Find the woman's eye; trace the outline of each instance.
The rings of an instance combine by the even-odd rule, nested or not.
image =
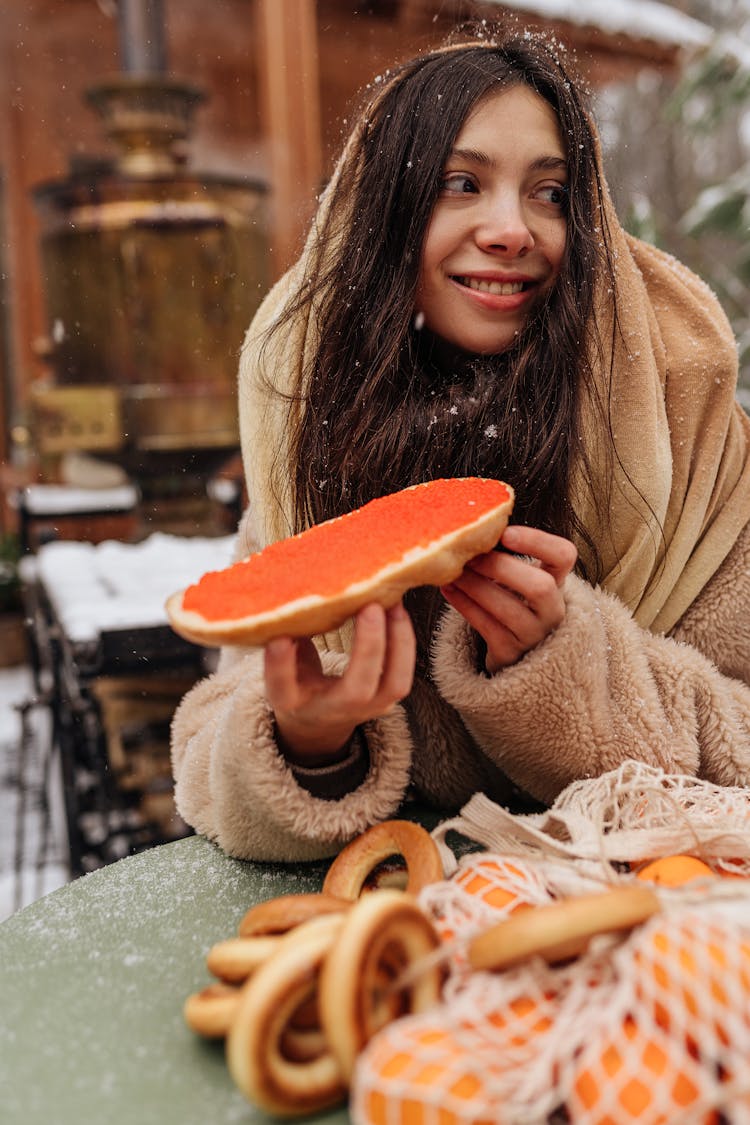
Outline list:
[[[567,186],[558,184],[545,185],[538,189],[536,193],[537,197],[548,203],[561,208],[566,206],[568,201],[568,190]]]
[[[462,173],[448,173],[443,176],[441,180],[441,191],[447,194],[459,194],[472,193],[477,191],[477,187],[472,177]]]

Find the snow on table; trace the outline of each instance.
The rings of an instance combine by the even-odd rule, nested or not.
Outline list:
[[[168,624],[164,601],[173,593],[197,581],[207,571],[220,569],[232,563],[235,536],[213,537],[184,537],[156,532],[140,543],[130,544],[109,540],[96,545],[84,542],[55,541],[44,545],[33,558],[35,572],[45,589],[65,636],[74,643],[94,642],[103,631],[154,627]]]
[[[139,492],[135,486],[128,484],[107,488],[82,488],[50,484],[34,484],[23,489],[22,498],[23,507],[31,515],[39,516],[75,514],[97,512],[111,512],[127,511],[135,507],[139,498]]]

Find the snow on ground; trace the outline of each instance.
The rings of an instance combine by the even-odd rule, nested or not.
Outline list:
[[[30,669],[24,665],[0,670],[0,922],[16,910],[65,884],[70,878],[66,860],[68,847],[59,768],[49,756],[51,745],[50,717],[46,709],[32,705],[34,688]]]
[[[102,631],[157,626],[168,623],[163,603],[170,594],[198,580],[207,571],[231,564],[235,537],[191,538],[155,533],[139,544],[126,544],[112,540],[101,543],[54,541],[22,560],[26,580],[41,579],[65,634],[75,643],[94,642]],[[59,763],[52,745],[49,708],[36,698],[31,669],[21,666],[0,671],[0,921],[24,905],[68,882],[67,859],[68,849]]]

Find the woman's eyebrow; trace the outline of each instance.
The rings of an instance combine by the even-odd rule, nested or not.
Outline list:
[[[488,154],[479,150],[463,148],[457,148],[450,151],[449,155],[449,159],[456,159],[463,160],[483,166],[492,166],[496,163]]]
[[[568,163],[566,159],[560,156],[554,155],[542,156],[533,161],[530,167],[534,170],[562,171],[567,173],[568,169]]]
[[[461,160],[481,166],[491,168],[496,166],[496,160],[484,151],[468,148],[458,148],[451,150],[448,160]],[[568,168],[567,161],[564,157],[553,154],[543,154],[533,160],[529,167],[529,171],[562,171],[567,173]]]

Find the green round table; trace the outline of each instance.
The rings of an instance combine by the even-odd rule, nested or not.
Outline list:
[[[201,1040],[182,1021],[184,998],[211,981],[205,966],[205,954],[215,942],[235,935],[241,917],[253,902],[283,893],[319,890],[327,864],[269,865],[232,860],[202,837],[191,837],[118,862],[79,879],[22,910],[0,925],[0,1118],[4,1125],[239,1125],[271,1120],[248,1102],[234,1085],[225,1064],[223,1044]],[[304,1119],[322,1125],[350,1122],[343,1108]]]

